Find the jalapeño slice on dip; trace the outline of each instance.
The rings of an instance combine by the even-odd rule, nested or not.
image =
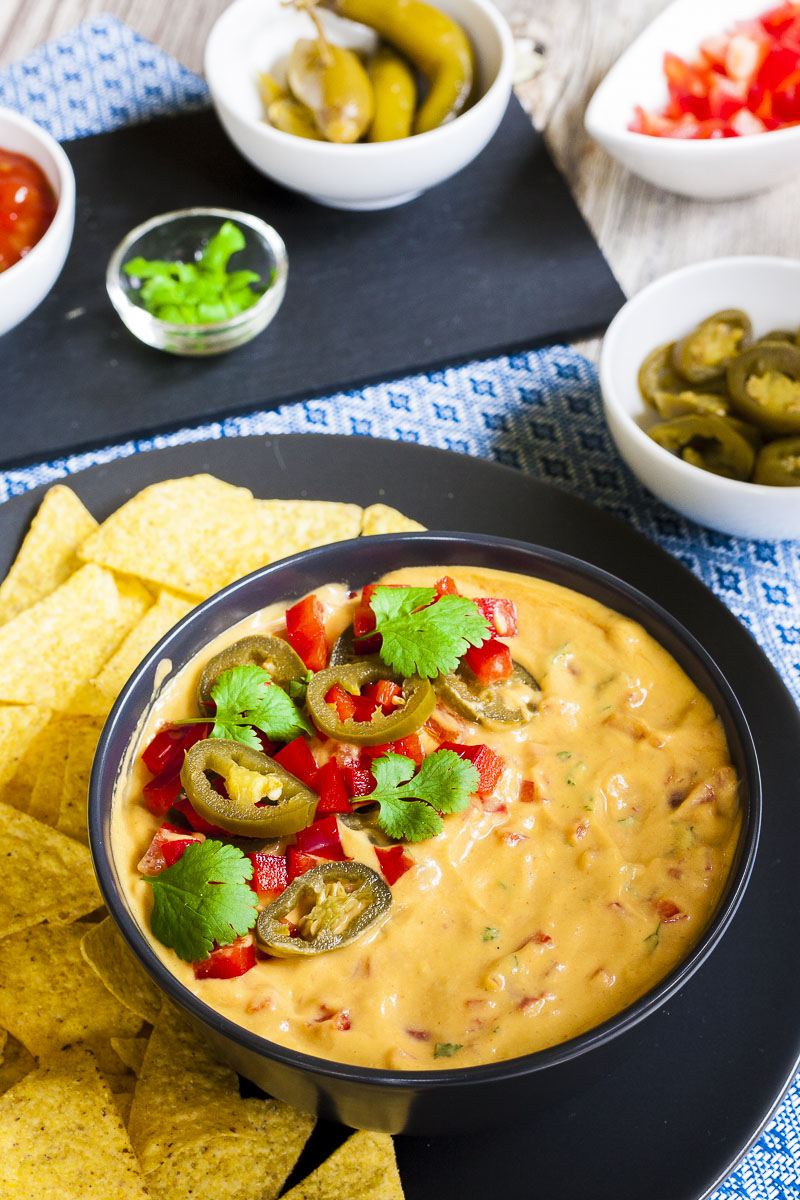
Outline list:
[[[226,1017],[279,1044],[333,1061],[403,1070],[445,1069],[508,1059],[563,1042],[618,1013],[661,980],[697,943],[716,907],[734,858],[741,824],[737,779],[720,722],[708,701],[673,658],[639,625],[587,597],[549,582],[495,571],[449,567],[400,570],[354,594],[332,583],[289,607],[275,604],[227,631],[169,681],[148,715],[111,833],[130,905],[165,963],[185,986]]]

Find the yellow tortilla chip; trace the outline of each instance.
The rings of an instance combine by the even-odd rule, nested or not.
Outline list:
[[[56,485],[48,490],[22,544],[16,559],[0,587],[0,625],[51,593],[78,568],[77,549],[97,527],[97,523],[72,490],[64,485]]]
[[[140,1074],[149,1037],[143,1036],[135,1037],[111,1037],[110,1043],[121,1060],[136,1076]]]
[[[69,1049],[56,1054],[0,1097],[0,1161],[6,1196],[20,1199],[33,1196],[40,1200],[147,1200],[147,1193],[122,1120],[109,1089],[88,1051]]]
[[[39,708],[33,705],[15,706],[2,705],[0,709],[0,788],[4,787],[16,774],[31,744],[47,723],[50,717],[50,710]]]
[[[403,1200],[403,1191],[397,1166],[392,1138],[386,1134],[361,1131],[355,1133],[312,1173],[284,1195],[284,1200],[378,1200]]]
[[[244,1102],[254,1128],[269,1150],[267,1164],[261,1175],[262,1192],[258,1200],[276,1200],[316,1125],[316,1117],[298,1110],[280,1101],[269,1098],[247,1097]]]
[[[145,1172],[144,1179],[153,1200],[222,1200],[264,1200],[263,1178],[269,1167],[271,1148],[265,1143],[259,1145],[255,1134],[218,1134],[208,1137],[197,1136],[188,1143],[182,1142],[171,1150],[158,1168]]]
[[[220,1063],[211,1052],[199,1031],[169,1002],[165,1001],[149,1041],[135,1091],[129,1126],[134,1148],[146,1174],[159,1169],[171,1152],[196,1143],[199,1138],[207,1144],[219,1136],[252,1134],[252,1125],[239,1093],[238,1078],[232,1069]]]
[[[140,965],[126,944],[112,919],[108,917],[100,923],[87,928],[81,943],[81,954],[109,990],[119,1001],[148,1023],[155,1024],[160,1012],[162,1001],[162,993]]]
[[[141,491],[107,519],[83,544],[79,553],[83,560],[105,566],[199,598],[213,594],[233,578],[243,561],[249,571],[257,559],[256,525],[252,495],[247,489],[235,487],[209,475],[199,475],[155,484]]]
[[[53,923],[70,922],[93,911],[102,903],[88,849],[30,816],[0,802],[0,939],[46,921]]]
[[[133,1097],[133,1092],[118,1092],[113,1094],[114,1102],[123,1123],[127,1126],[129,1120]]]
[[[0,701],[62,709],[68,709],[72,697],[86,681],[96,675],[128,629],[134,609],[130,596],[121,597],[113,574],[89,563],[48,596],[0,627]]]
[[[36,1067],[36,1062],[34,1058],[20,1042],[1,1031],[7,1038],[3,1057],[0,1063],[0,1094],[6,1091]]]
[[[3,1061],[5,1048],[8,1037],[7,1031],[1,1028],[0,1029],[0,1066]]]
[[[142,1023],[140,1018],[111,995],[80,953],[80,942],[86,928],[80,922],[64,926],[40,925],[0,940],[0,1023],[37,1057],[76,1042],[99,1042],[112,1036],[131,1036],[139,1032]]]
[[[95,752],[102,727],[102,717],[84,717],[75,720],[71,727],[56,829],[88,845],[88,818],[87,811],[89,779]]]
[[[69,749],[70,738],[74,722],[74,718],[60,719],[56,718],[47,726],[43,736],[38,765],[30,795],[28,810],[29,814],[45,824],[55,827],[58,820]]]
[[[361,528],[362,510],[358,505],[338,502],[272,499],[256,501],[261,553],[260,566],[313,547],[358,537]]]
[[[378,503],[367,507],[364,511],[361,532],[362,536],[366,536],[411,531],[420,531],[425,530],[425,526],[405,516],[397,510],[384,504]]]
[[[13,806],[24,812],[29,811],[30,802],[33,789],[40,767],[42,756],[45,752],[49,739],[50,722],[47,722],[31,741],[19,761],[14,775],[0,790],[0,801]]]

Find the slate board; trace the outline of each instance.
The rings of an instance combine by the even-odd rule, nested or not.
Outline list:
[[[496,137],[466,170],[408,204],[382,212],[354,213],[324,208],[272,183],[253,169],[232,147],[211,110],[166,118],[65,144],[77,179],[77,219],[72,249],[56,287],[33,315],[0,341],[0,393],[13,401],[13,432],[0,445],[0,464],[20,464],[124,438],[355,387],[368,382],[587,334],[602,329],[625,300],[543,143],[516,99],[512,99]],[[276,226],[287,244],[290,268],[286,298],[273,324],[252,342],[226,355],[202,360],[177,358],[140,344],[123,326],[105,295],[105,266],[115,245],[130,228],[159,212],[195,205],[221,205],[255,213]]]

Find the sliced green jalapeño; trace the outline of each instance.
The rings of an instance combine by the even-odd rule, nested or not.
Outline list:
[[[278,763],[254,748],[233,740],[211,738],[196,742],[188,751],[181,772],[181,783],[194,809],[211,823],[234,835],[245,837],[274,838],[298,832],[313,822],[319,796]],[[227,795],[223,795],[214,788],[211,777],[222,778]]]
[[[256,929],[257,942],[263,950],[276,957],[311,956],[348,946],[388,917],[392,901],[391,890],[378,873],[365,864],[355,861],[322,862],[295,879],[281,895],[259,914]]]
[[[537,681],[522,665],[514,661],[511,678],[484,686],[465,663],[460,664],[456,672],[446,675],[440,675],[434,682],[435,690],[446,705],[455,712],[469,720],[482,724],[517,724],[529,722],[536,712],[541,690]]]
[[[401,739],[418,731],[432,714],[436,703],[436,697],[430,680],[415,676],[402,680],[402,701],[396,711],[387,714],[380,711],[374,713],[369,721],[357,721],[351,718],[341,719],[335,706],[326,702],[326,697],[334,686],[338,685],[351,695],[358,695],[364,686],[392,677],[391,672],[384,663],[369,661],[342,663],[317,672],[309,683],[306,699],[307,707],[315,726],[328,736],[337,740],[363,745],[380,745]]]
[[[220,674],[236,667],[253,665],[266,669],[272,682],[286,690],[291,683],[303,684],[307,678],[308,672],[302,660],[288,643],[277,637],[266,635],[251,635],[232,644],[213,657],[206,665],[199,680],[197,691],[198,706],[201,712],[213,703],[212,688]]]

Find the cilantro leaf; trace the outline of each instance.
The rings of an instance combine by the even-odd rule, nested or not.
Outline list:
[[[490,635],[488,622],[471,599],[452,595],[441,596],[435,603],[435,589],[418,587],[400,588],[378,587],[370,599],[370,606],[376,617],[376,632],[382,636],[380,655],[389,666],[403,676],[417,675],[430,677],[454,671],[468,647],[481,645]]]
[[[207,959],[215,944],[222,946],[230,944],[254,926],[257,918],[256,896],[246,881],[252,877],[253,867],[248,857],[236,847],[207,838],[188,847],[180,859],[157,875],[144,877],[153,889],[153,905],[151,927],[154,936],[186,961]]]
[[[437,835],[442,829],[441,813],[456,813],[468,807],[470,795],[477,790],[480,775],[474,765],[450,750],[438,750],[424,759],[415,775],[415,762],[406,756],[390,753],[373,761],[372,769],[378,784],[368,799],[379,804],[379,823],[389,836],[415,842]]]
[[[261,744],[253,728],[259,729],[269,738],[278,741],[289,741],[301,733],[312,734],[313,730],[290,696],[279,686],[271,684],[269,672],[255,664],[231,668],[220,673],[211,690],[211,695],[216,705],[216,714],[211,736],[236,740],[260,750]]]

